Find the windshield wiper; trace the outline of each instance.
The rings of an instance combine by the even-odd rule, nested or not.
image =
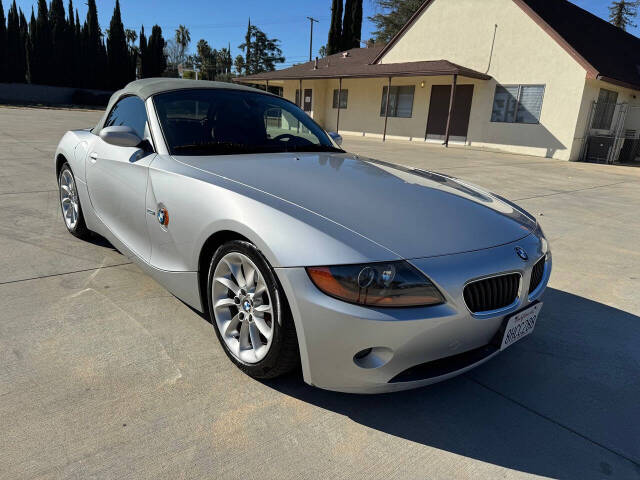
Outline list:
[[[322,144],[317,145],[313,144],[314,145],[303,145],[287,147],[287,152],[324,152],[345,153],[345,151],[341,149],[326,145],[320,145]]]
[[[202,143],[173,146],[173,151],[176,153],[187,153],[196,154],[200,153],[209,154],[218,154],[222,155],[229,154],[238,154],[261,153],[274,151],[272,147],[261,145],[257,146],[230,142],[210,142],[206,143]]]

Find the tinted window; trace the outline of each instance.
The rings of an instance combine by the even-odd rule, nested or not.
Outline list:
[[[163,93],[155,96],[154,101],[160,122],[171,153],[175,155],[216,155],[246,153],[301,151],[343,151],[336,148],[321,127],[299,108],[286,100],[271,95],[226,89],[196,89]]]
[[[104,127],[115,126],[128,126],[132,128],[140,138],[145,138],[145,128],[147,120],[147,116],[144,103],[139,97],[129,96],[118,101],[110,113],[105,123]]]

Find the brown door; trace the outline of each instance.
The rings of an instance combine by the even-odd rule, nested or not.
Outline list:
[[[431,139],[444,140],[446,132],[446,128],[451,92],[451,85],[433,85],[432,88],[427,125],[427,138]],[[450,136],[460,140],[465,140],[467,136],[474,85],[457,85],[450,131]]]
[[[312,108],[312,89],[304,89],[303,110],[306,112],[311,112]]]

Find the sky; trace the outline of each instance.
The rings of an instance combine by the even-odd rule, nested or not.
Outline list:
[[[243,42],[249,17],[252,23],[261,28],[268,36],[279,39],[286,61],[280,68],[307,61],[309,54],[309,15],[320,21],[314,24],[313,56],[317,55],[318,48],[326,43],[330,21],[331,0],[223,0],[120,0],[124,28],[132,28],[139,32],[142,24],[148,36],[154,24],[161,25],[165,39],[172,38],[179,23],[186,25],[191,34],[191,50],[195,50],[196,42],[203,37],[214,48],[222,48],[230,43],[233,57],[242,52],[236,47]],[[577,5],[603,18],[607,18],[610,0],[574,0]],[[112,16],[115,0],[96,0],[101,28],[106,29]],[[364,0],[363,40],[370,38],[375,27],[365,18],[376,13],[375,0]],[[37,0],[16,0],[29,19],[32,6],[37,9]],[[74,0],[74,8],[78,8],[81,21],[86,17],[86,0]],[[629,30],[633,34],[640,35],[640,27]],[[10,0],[2,0],[6,13]],[[68,0],[63,0],[66,8]]]

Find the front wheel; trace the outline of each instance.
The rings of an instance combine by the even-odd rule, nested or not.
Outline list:
[[[68,163],[64,163],[60,171],[58,179],[60,202],[63,219],[68,230],[71,234],[84,240],[90,236],[90,232],[86,226],[81,206],[76,183],[75,178]]]
[[[293,321],[286,305],[286,300],[271,268],[264,257],[252,244],[242,241],[231,241],[218,248],[211,261],[208,279],[208,297],[209,311],[219,340],[229,358],[243,371],[252,377],[264,379],[277,377],[294,369],[299,361],[298,345]]]

